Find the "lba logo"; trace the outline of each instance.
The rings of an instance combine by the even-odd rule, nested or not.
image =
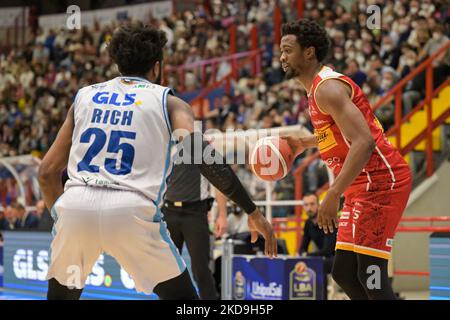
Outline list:
[[[290,282],[289,295],[291,300],[311,300],[315,299],[316,293],[316,276],[315,271],[307,267],[307,265],[303,262],[298,262],[290,273]]]

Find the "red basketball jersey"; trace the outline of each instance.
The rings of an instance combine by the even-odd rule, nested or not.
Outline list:
[[[308,95],[310,116],[314,129],[314,133],[317,139],[321,156],[326,165],[332,170],[335,176],[339,175],[351,145],[351,141],[345,137],[331,116],[322,110],[315,99],[315,95],[318,88],[324,81],[331,79],[337,79],[349,85],[352,91],[351,99],[361,112],[373,136],[376,146],[368,162],[360,174],[355,180],[350,188],[357,185],[360,186],[363,182],[366,186],[366,191],[370,190],[372,182],[375,178],[378,182],[383,179],[390,184],[390,189],[394,188],[396,181],[410,175],[408,164],[406,162],[394,146],[393,147],[384,134],[382,126],[374,114],[367,98],[360,87],[356,84],[348,77],[336,72],[328,67],[324,66],[314,79],[310,92]],[[340,106],[330,106],[338,108]]]

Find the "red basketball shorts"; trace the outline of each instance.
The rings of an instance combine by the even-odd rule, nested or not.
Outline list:
[[[346,198],[339,221],[336,249],[352,251],[358,253],[386,259],[390,258],[395,232],[407,203],[411,190],[411,175],[403,175],[404,178],[393,183],[389,177],[375,181],[368,187],[362,184],[354,186],[352,185],[345,194]]]

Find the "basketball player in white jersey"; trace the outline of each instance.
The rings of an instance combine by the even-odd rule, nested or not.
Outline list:
[[[162,218],[160,208],[166,188],[166,181],[172,169],[172,154],[171,149],[175,142],[172,130],[183,129],[188,134],[178,140],[188,141],[195,137],[194,128],[194,119],[190,106],[173,95],[170,89],[159,85],[164,46],[167,40],[163,31],[140,25],[122,27],[116,31],[108,47],[109,53],[118,66],[121,76],[106,82],[81,88],[55,141],[41,163],[39,170],[39,181],[46,205],[51,211],[56,223],[53,232],[54,238],[51,245],[51,262],[48,272],[48,299],[79,299],[86,280],[100,254],[104,252],[114,257],[133,279],[137,291],[149,294],[154,291],[161,299],[196,299],[197,295],[184,262],[172,241]],[[249,215],[249,226],[252,233],[252,241],[256,241],[258,231],[265,239],[265,254],[271,257],[276,256],[276,241],[272,227],[258,210],[229,166],[221,164],[207,164],[203,161],[198,165],[202,174],[219,190],[245,210]],[[63,189],[60,173],[67,167],[69,179]],[[210,147],[200,134],[203,149]],[[195,157],[192,150],[185,151]]]

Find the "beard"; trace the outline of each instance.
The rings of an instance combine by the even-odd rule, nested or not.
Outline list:
[[[299,74],[300,73],[296,70],[292,68],[289,68],[285,73],[285,80],[289,80],[298,76]]]
[[[309,211],[307,212],[308,218],[313,219],[317,217],[317,212],[314,213],[314,212]]]

